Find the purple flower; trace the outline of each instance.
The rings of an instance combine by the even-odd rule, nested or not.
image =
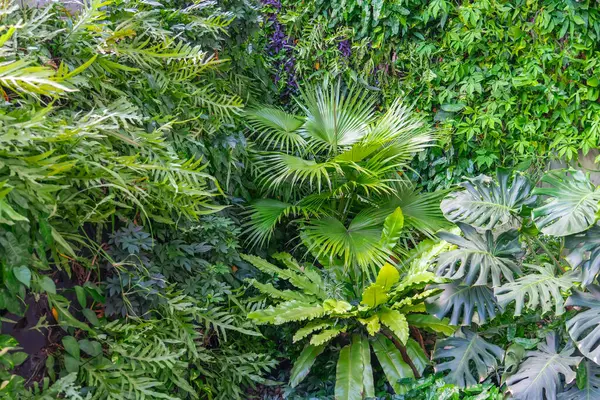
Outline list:
[[[345,40],[340,41],[338,45],[338,49],[342,55],[342,56],[346,58],[350,57],[350,56],[352,52],[351,45],[349,41],[350,40],[345,39]]]
[[[281,9],[281,2],[278,0],[262,0],[262,4],[266,6],[270,6],[279,10]]]

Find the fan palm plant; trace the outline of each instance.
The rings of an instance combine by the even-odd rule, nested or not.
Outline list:
[[[439,207],[441,194],[421,194],[405,173],[414,154],[424,150],[434,142],[435,136],[411,110],[398,99],[382,114],[377,113],[374,94],[358,88],[345,88],[338,80],[337,84],[327,84],[302,92],[298,103],[303,116],[293,115],[278,109],[263,107],[252,109],[246,115],[260,149],[254,153],[253,169],[264,198],[251,204],[247,226],[248,237],[253,246],[261,246],[270,240],[276,227],[282,220],[295,218],[300,230],[300,238],[309,251],[324,264],[340,264],[367,270],[390,260],[398,253],[398,242],[409,237],[412,230],[429,235],[441,228],[445,222]]]

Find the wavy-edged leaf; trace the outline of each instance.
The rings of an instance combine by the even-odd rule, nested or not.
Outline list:
[[[581,353],[598,364],[600,364],[600,286],[596,285],[589,285],[588,289],[591,293],[586,293],[578,291],[574,291],[572,295],[567,299],[565,305],[587,308],[585,311],[581,311],[566,322],[567,331]]]
[[[533,210],[533,217],[536,225],[544,234],[562,237],[582,232],[588,229],[595,223],[597,214],[600,210],[600,189],[594,186],[583,172],[572,170],[568,171],[551,171],[544,175],[541,181],[549,187],[536,187],[533,192],[547,197],[545,204]]]
[[[353,339],[352,343],[342,348],[338,360],[336,370],[335,400],[362,400],[363,384],[363,369],[362,346],[359,339],[355,340]]]
[[[370,336],[373,336],[380,331],[381,327],[380,321],[378,316],[379,315],[375,314],[369,317],[365,318],[358,318],[358,321],[365,326],[366,326],[368,332]]]
[[[409,327],[405,315],[396,310],[384,309],[377,314],[381,323],[388,327],[400,341],[402,344],[406,344],[409,334]]]
[[[311,320],[322,316],[326,313],[321,305],[307,303],[296,300],[292,300],[281,303],[275,307],[271,306],[265,309],[250,312],[247,317],[254,320],[257,324],[263,324],[268,323],[278,325],[294,321]]]
[[[481,383],[498,367],[499,363],[503,360],[504,352],[500,347],[489,343],[484,340],[478,335],[462,327],[451,337],[438,341],[435,346],[435,350],[432,359],[436,361],[435,372],[450,372],[446,375],[445,380],[460,387],[468,387]]]
[[[322,353],[325,347],[324,345],[319,346],[315,346],[308,344],[304,349],[296,361],[291,371],[290,380],[290,387],[296,387],[308,374],[317,357]]]
[[[496,240],[490,230],[480,235],[473,227],[460,223],[456,223],[464,234],[464,238],[450,233],[442,232],[437,235],[442,239],[459,247],[456,249],[440,254],[438,258],[436,270],[437,275],[454,280],[461,279],[468,285],[487,285],[491,277],[492,287],[500,286],[502,277],[510,282],[514,281],[514,276],[519,274],[520,270],[515,260],[522,252],[517,232],[513,230],[502,233]]]
[[[309,336],[312,333],[323,329],[333,327],[333,322],[327,321],[312,321],[302,328],[298,329],[293,337],[293,342],[295,343],[304,338]]]
[[[563,392],[558,395],[558,400],[595,400],[600,399],[600,366],[589,360],[585,360],[579,367],[585,369],[582,385],[580,386],[574,383],[571,385]],[[579,374],[577,378],[577,383],[579,383]]]
[[[486,286],[467,286],[456,281],[450,283],[434,285],[430,287],[443,290],[437,295],[430,298],[426,301],[428,312],[441,319],[451,313],[450,322],[453,325],[461,325],[466,326],[471,325],[473,315],[477,312],[479,325],[484,324],[489,319],[495,318],[497,304],[492,290]]]
[[[567,384],[575,380],[576,374],[573,368],[577,366],[581,360],[581,357],[572,357],[574,349],[572,343],[569,343],[559,352],[560,341],[555,334],[550,334],[546,339],[546,343],[540,343],[537,350],[527,352],[524,359],[516,373],[507,379],[507,385],[510,392],[515,399],[530,400],[536,400],[553,399],[557,398],[558,391],[561,386],[561,375]]]
[[[574,278],[573,274],[556,275],[555,266],[550,264],[546,264],[542,266],[530,265],[526,265],[529,270],[537,271],[537,273],[528,273],[514,282],[505,283],[503,286],[495,288],[494,293],[500,306],[504,307],[514,301],[515,303],[515,316],[521,315],[523,307],[533,310],[542,310],[542,314],[552,311],[554,305],[555,315],[560,315],[565,312],[564,305],[564,300],[561,294],[561,290],[568,290],[573,286]]]
[[[361,304],[365,305],[371,308],[375,308],[379,305],[384,304],[389,298],[388,292],[383,286],[376,284],[372,284],[363,291],[362,295]]]
[[[324,330],[319,333],[312,336],[310,342],[310,344],[315,346],[322,345],[327,343],[331,340],[340,335],[341,333],[346,331],[346,327],[341,327],[339,328],[333,328]]]
[[[304,122],[300,117],[290,114],[278,109],[267,107],[262,107],[248,110],[245,114],[249,124],[256,132],[255,140],[267,146],[275,148],[279,148],[287,151],[301,149],[305,147],[306,141],[298,132]]]
[[[400,393],[402,389],[398,381],[404,378],[414,378],[414,373],[411,367],[404,361],[400,352],[389,339],[380,334],[371,339],[371,344],[377,358],[385,374],[388,381],[396,393]]]
[[[510,224],[515,220],[523,207],[532,205],[536,200],[536,196],[530,196],[532,186],[530,181],[523,175],[516,173],[510,185],[509,182],[513,171],[498,168],[496,175],[496,180],[484,175],[470,179],[460,185],[464,190],[449,194],[441,203],[441,208],[446,218],[453,222],[462,222],[479,228],[490,229]]]

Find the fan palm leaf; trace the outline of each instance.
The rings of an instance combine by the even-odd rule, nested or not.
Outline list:
[[[306,140],[299,134],[299,130],[304,122],[300,117],[290,114],[278,109],[267,107],[262,107],[249,110],[245,114],[249,124],[254,130],[255,134],[254,139],[258,142],[270,148],[276,148],[288,151],[303,149],[306,145]]]

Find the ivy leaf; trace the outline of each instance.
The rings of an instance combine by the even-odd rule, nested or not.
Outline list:
[[[594,186],[583,172],[572,170],[568,171],[551,171],[542,178],[542,182],[550,187],[539,187],[534,189],[535,194],[547,196],[546,204],[533,210],[533,215],[536,226],[545,234],[560,237],[575,234],[589,229],[595,222],[597,214],[600,210],[600,190]]]
[[[444,232],[437,235],[442,239],[458,246],[458,249],[445,252],[440,254],[437,261],[436,274],[452,280],[463,279],[467,285],[487,285],[490,279],[494,287],[499,286],[501,277],[511,282],[514,281],[514,275],[520,273],[520,269],[514,259],[521,255],[522,251],[517,231],[513,230],[503,233],[495,240],[491,230],[486,231],[483,235],[478,233],[473,227],[462,223],[456,223],[464,234],[464,238],[453,234]]]
[[[441,203],[441,208],[446,218],[453,222],[460,222],[484,229],[491,229],[510,224],[515,221],[522,208],[533,204],[536,200],[536,196],[530,196],[532,186],[529,180],[522,175],[516,173],[510,187],[509,182],[512,172],[505,169],[497,169],[497,182],[488,176],[482,175],[464,182],[460,185],[464,190],[449,194]]]
[[[432,359],[439,361],[435,366],[436,373],[450,371],[444,379],[449,383],[455,384],[460,387],[469,387],[480,383],[487,378],[492,371],[496,370],[498,366],[498,362],[503,360],[504,352],[500,347],[489,343],[484,340],[478,335],[462,327],[451,337],[438,341],[435,346],[435,350]],[[476,375],[473,374],[471,367],[473,367]]]
[[[291,371],[290,380],[290,386],[295,387],[306,377],[315,361],[317,356],[321,354],[325,347],[324,345],[316,346],[308,344],[304,349],[296,361]]]
[[[557,398],[557,392],[561,385],[561,374],[567,384],[575,380],[576,374],[573,368],[577,366],[581,360],[581,357],[572,357],[574,349],[572,343],[568,343],[563,350],[559,352],[559,348],[560,342],[556,334],[552,333],[546,339],[546,343],[542,343],[538,345],[538,350],[526,352],[525,359],[521,364],[517,372],[507,379],[507,385],[510,392],[517,399],[536,400],[553,399]]]
[[[567,274],[560,276],[555,275],[555,266],[550,264],[546,264],[542,266],[526,265],[531,270],[537,271],[539,273],[529,273],[518,279],[514,282],[507,283],[500,287],[493,289],[499,304],[502,308],[514,301],[515,301],[515,316],[520,316],[524,305],[529,309],[534,310],[541,308],[543,314],[551,311],[554,304],[555,315],[560,315],[564,313],[564,302],[561,291],[570,289],[573,285],[575,277],[571,274]]]
[[[426,300],[427,311],[440,319],[445,317],[452,312],[450,319],[450,324],[467,326],[471,325],[473,315],[477,312],[479,325],[484,324],[489,319],[495,318],[496,314],[496,299],[491,289],[486,286],[471,286],[463,285],[456,281],[445,284],[432,285],[431,288],[442,289],[439,294]]]

